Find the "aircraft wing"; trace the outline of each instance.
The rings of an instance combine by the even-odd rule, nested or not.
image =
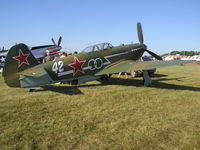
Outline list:
[[[114,64],[112,64],[104,68],[104,69],[94,75],[102,75],[116,73],[123,72],[127,72],[131,73],[132,71],[143,70],[149,70],[155,68],[160,68],[169,66],[178,65],[194,62],[193,60],[181,60],[163,61],[137,61],[129,60],[125,60]]]

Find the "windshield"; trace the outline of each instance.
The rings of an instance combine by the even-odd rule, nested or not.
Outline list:
[[[112,48],[113,46],[109,43],[102,43],[94,45],[93,45],[86,48],[81,52],[89,52],[100,51]]]

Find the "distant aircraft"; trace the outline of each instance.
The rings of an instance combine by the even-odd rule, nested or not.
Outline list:
[[[99,79],[102,80],[107,80],[110,74],[121,72],[130,72],[138,70],[143,70],[143,74],[145,82],[144,83],[145,86],[151,85],[151,79],[148,74],[148,70],[150,69],[169,66],[182,64],[192,62],[190,61],[177,60],[173,61],[162,61],[162,58],[156,54],[148,50],[147,51],[147,46],[143,42],[143,37],[141,23],[137,23],[137,27],[139,42],[141,43],[122,45],[114,47],[108,43],[103,43],[95,45],[88,47],[78,54],[72,55],[66,57],[60,58],[41,64],[39,64],[29,49],[25,44],[19,44],[12,47],[9,51],[6,58],[5,63],[3,74],[4,79],[6,84],[11,87],[15,87],[28,88],[32,90],[38,88],[43,85],[60,82],[68,81],[79,84],[85,82]],[[161,61],[137,61],[140,59],[144,52],[147,52],[154,57]]]
[[[2,72],[5,60],[8,50],[5,50],[3,46],[1,50],[0,48],[0,72]]]
[[[1,49],[0,50],[0,68],[2,68],[5,61],[5,56],[6,58],[7,52],[9,50],[5,50],[4,47]]]
[[[53,38],[51,38],[51,39],[53,43],[53,45],[46,45],[31,47],[30,49],[34,57],[39,61],[41,61],[40,58],[41,60],[44,56],[45,51],[48,50],[49,50],[51,54],[51,52],[56,52],[60,50],[61,50],[62,47],[60,46],[62,38],[60,35],[57,45],[55,42]],[[5,59],[7,55],[8,51],[9,50],[4,50],[4,46],[0,52],[0,67],[1,69],[4,65]]]

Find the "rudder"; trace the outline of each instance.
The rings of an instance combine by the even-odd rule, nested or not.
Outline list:
[[[20,87],[19,75],[18,73],[23,71],[27,69],[37,65],[39,64],[29,49],[25,44],[18,44],[14,46],[9,50],[5,60],[5,62],[3,70],[3,76],[6,84],[11,87]]]

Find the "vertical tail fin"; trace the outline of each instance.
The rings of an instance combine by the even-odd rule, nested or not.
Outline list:
[[[20,87],[19,75],[18,73],[34,66],[38,65],[38,63],[37,61],[29,49],[25,44],[18,44],[14,46],[9,50],[7,55],[6,58],[3,70],[3,76],[6,84],[11,87]]]

